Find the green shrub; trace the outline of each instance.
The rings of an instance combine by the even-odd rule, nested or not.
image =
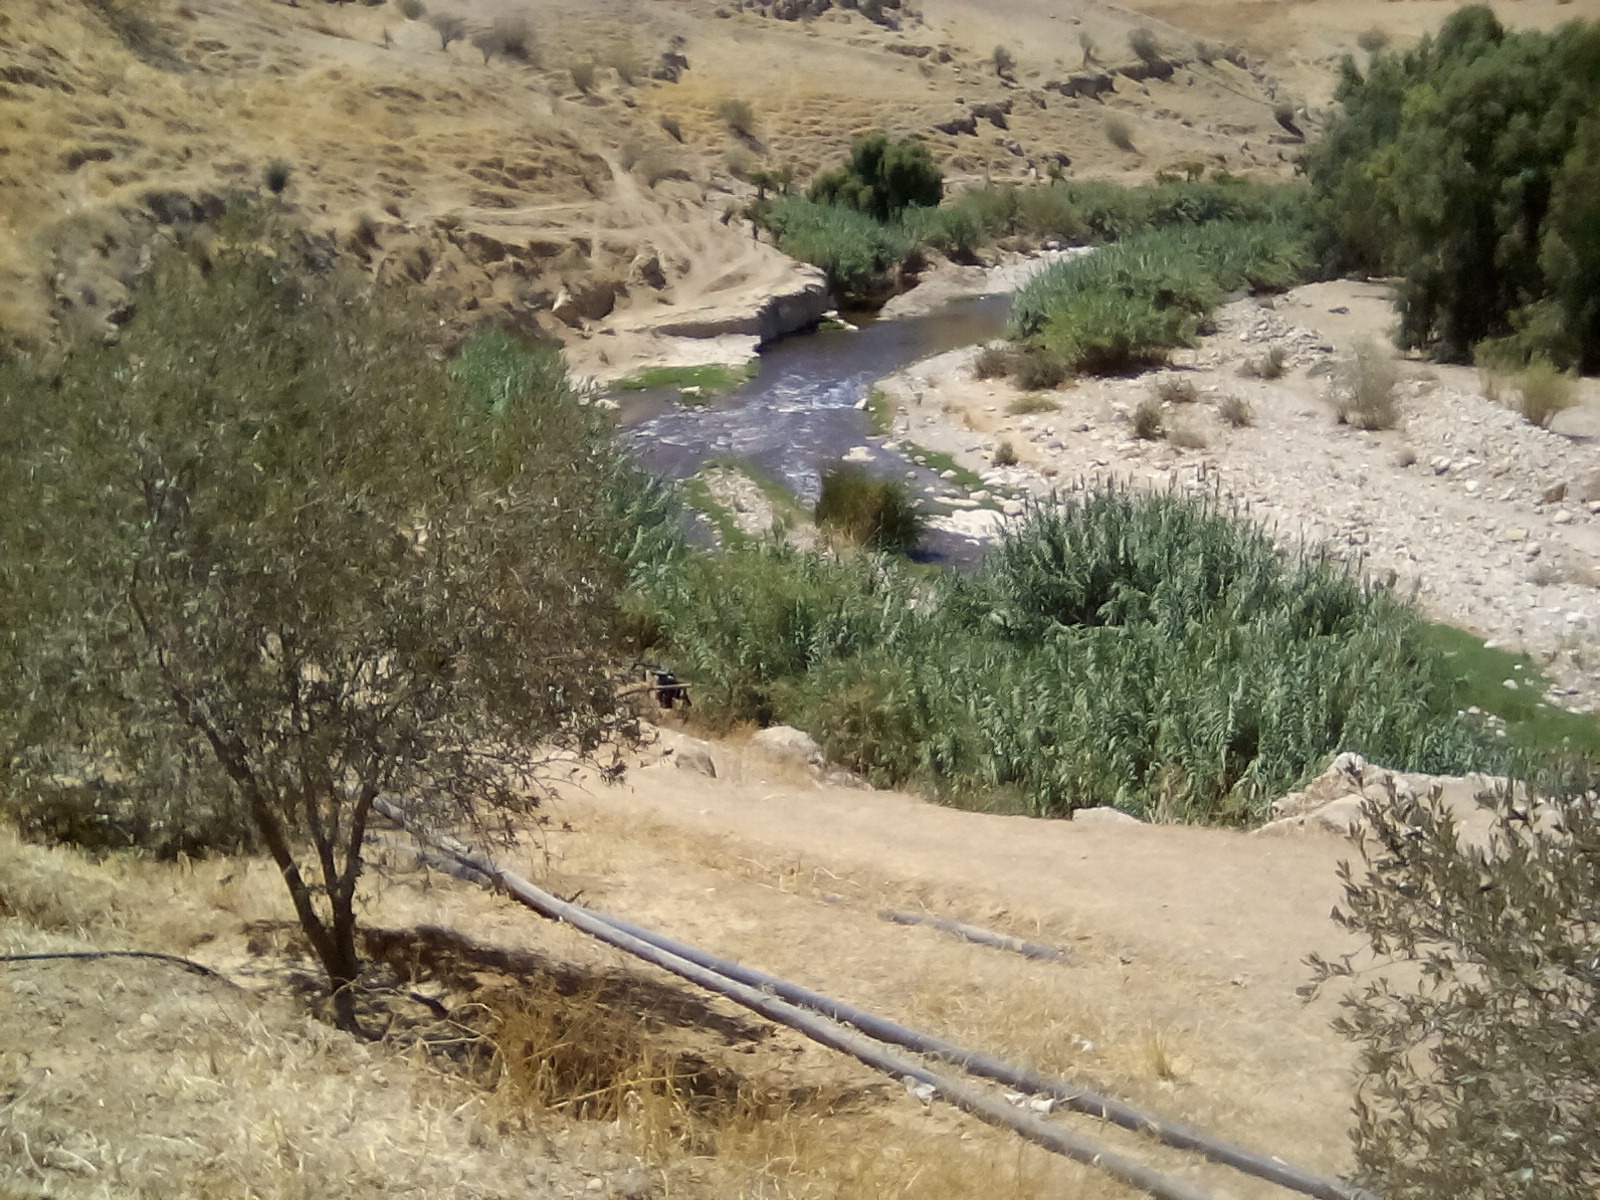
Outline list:
[[[1295,229],[1285,224],[1218,221],[1200,225],[1175,225],[1136,235],[1090,255],[1057,263],[1034,278],[1014,297],[1010,333],[1015,339],[1036,338],[1063,357],[1070,369],[1113,374],[1166,361],[1169,350],[1192,341],[1200,320],[1224,295],[1235,290],[1283,287],[1304,276],[1309,252]]]
[[[1391,355],[1385,348],[1372,341],[1359,346],[1336,367],[1329,397],[1338,421],[1363,430],[1383,430],[1395,428],[1400,418],[1397,394],[1398,374]]]
[[[900,216],[900,227],[914,243],[937,250],[957,261],[970,261],[979,247],[986,241],[986,232],[977,214],[963,207],[931,208],[918,205],[905,209]]]
[[[1344,897],[1333,918],[1367,944],[1361,953],[1331,961],[1313,955],[1314,981],[1305,991],[1343,990],[1336,1028],[1360,1048],[1360,1080],[1353,1131],[1357,1185],[1394,1200],[1457,1196],[1483,1200],[1589,1200],[1600,1186],[1600,1131],[1592,1117],[1600,1065],[1594,1018],[1600,987],[1600,926],[1593,920],[1600,821],[1593,774],[1574,772],[1565,778],[1495,789],[1486,799],[1489,833],[1469,839],[1466,820],[1435,792],[1416,801],[1369,799],[1362,808],[1371,828],[1359,843],[1359,869],[1341,866]]]
[[[840,464],[823,472],[820,495],[814,510],[815,523],[821,528],[836,531],[855,544],[875,550],[905,554],[914,550],[922,534],[924,521],[904,483],[898,480],[879,479],[863,468],[850,464]]]
[[[840,168],[820,174],[809,189],[808,198],[817,203],[853,208],[882,222],[890,221],[912,206],[937,209],[943,197],[943,177],[924,143],[910,139],[892,142],[881,131],[858,139],[853,145],[848,162]]]
[[[465,36],[468,28],[465,19],[459,15],[447,13],[434,13],[427,18],[429,24],[440,39],[441,50],[447,51],[451,43]]]
[[[846,299],[867,297],[883,286],[889,273],[897,270],[915,252],[915,244],[900,226],[886,224],[852,208],[815,202],[795,195],[775,199],[765,219],[782,252],[823,268],[835,293]]]
[[[1016,465],[1019,461],[1016,449],[1012,442],[1008,440],[1002,440],[996,447],[991,460],[993,465],[997,467],[1007,467]]]
[[[1391,40],[1388,32],[1377,26],[1372,26],[1358,34],[1356,40],[1359,47],[1369,54],[1376,54],[1386,49]]]

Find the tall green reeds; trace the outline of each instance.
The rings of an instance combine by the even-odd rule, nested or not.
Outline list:
[[[1404,770],[1459,771],[1494,762],[1495,750],[1456,717],[1448,682],[1418,634],[1420,619],[1408,605],[1320,555],[1287,556],[1237,513],[1178,495],[1150,497],[1110,490],[1044,507],[1004,540],[977,575],[926,578],[875,554],[830,557],[769,545],[687,560],[683,568],[659,573],[643,591],[673,670],[694,682],[703,711],[729,719],[790,720],[812,731],[835,758],[883,785],[915,784],[953,799],[985,804],[1002,794],[1037,815],[1064,815],[1079,807],[1109,803],[1146,818],[1241,823],[1264,816],[1270,800],[1303,782],[1334,752],[1350,748]]]

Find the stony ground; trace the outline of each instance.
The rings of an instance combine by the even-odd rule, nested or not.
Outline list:
[[[1007,411],[1022,395],[1008,383],[973,379],[974,347],[915,364],[882,385],[901,406],[893,437],[952,453],[998,492],[1035,497],[1093,480],[1115,479],[1144,488],[1180,487],[1213,494],[1270,527],[1285,543],[1329,543],[1376,577],[1413,589],[1429,614],[1541,661],[1558,685],[1549,700],[1580,711],[1600,708],[1600,446],[1591,432],[1600,403],[1594,381],[1585,382],[1587,403],[1542,429],[1486,395],[1476,372],[1397,359],[1400,422],[1393,430],[1365,432],[1337,423],[1327,399],[1331,372],[1355,343],[1381,336],[1391,319],[1385,294],[1376,284],[1336,283],[1310,286],[1275,299],[1237,301],[1218,310],[1215,333],[1175,357],[1170,370],[1124,379],[1089,380],[1042,396],[1054,409],[1025,416]],[[1132,432],[1131,413],[1168,378],[1193,384],[1194,402],[1163,404],[1166,437],[1142,442]],[[1241,374],[1275,345],[1286,353],[1285,374],[1273,381]],[[1248,404],[1253,425],[1234,428],[1219,415],[1220,402],[1235,397]],[[997,469],[991,460],[1002,441],[1016,450],[1017,466]],[[962,515],[966,523],[996,525],[1005,516],[985,510]]]

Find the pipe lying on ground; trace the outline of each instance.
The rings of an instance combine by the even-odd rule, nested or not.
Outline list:
[[[906,926],[924,925],[956,936],[973,943],[1012,952],[1034,960],[1051,961],[1065,961],[1069,955],[1064,949],[1033,942],[945,918],[924,914],[885,909],[878,912],[880,919]]]
[[[1245,1173],[1322,1200],[1377,1200],[1368,1193],[1237,1145],[1180,1122],[1169,1121],[1063,1081],[1049,1079],[987,1055],[977,1053],[730,960],[722,959],[623,920],[571,905],[567,907],[670,956],[760,992],[850,1026],[877,1041],[901,1047],[955,1065],[969,1073],[1027,1093],[1051,1097],[1067,1107],[1153,1137],[1174,1148],[1194,1152]],[[483,878],[503,880],[509,876],[447,839],[430,839],[451,858]],[[391,805],[381,811],[403,825],[407,820]]]
[[[510,896],[543,916],[567,923],[598,940],[659,967],[881,1071],[928,1085],[943,1099],[989,1123],[1008,1128],[1048,1150],[1096,1168],[1160,1200],[1211,1200],[1206,1193],[1051,1123],[1042,1120],[976,1088],[938,1074],[919,1061],[891,1052],[875,1041],[808,1010],[653,945],[577,905],[563,901],[450,840],[418,827],[396,806],[382,798],[374,804],[377,811],[472,870],[492,880]]]
[[[1377,1200],[1372,1195],[1221,1139],[1186,1124],[1160,1118],[1121,1102],[967,1049],[730,960],[721,959],[618,918],[601,915],[609,924],[665,951],[853,1027],[873,1038],[958,1066],[970,1074],[995,1081],[1022,1092],[1053,1098],[1071,1109],[1153,1137],[1174,1148],[1194,1152],[1245,1173],[1322,1200]]]

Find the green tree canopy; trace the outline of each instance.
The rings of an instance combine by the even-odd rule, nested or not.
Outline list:
[[[924,143],[909,139],[893,142],[881,131],[856,140],[849,161],[842,167],[819,175],[807,193],[813,201],[853,208],[886,222],[912,206],[937,207],[943,198],[943,177]]]
[[[618,465],[595,417],[576,402],[555,352],[522,350],[503,336],[477,340],[448,368],[393,295],[367,296],[362,282],[303,270],[292,247],[258,248],[259,230],[240,225],[205,264],[172,250],[159,259],[120,346],[75,345],[52,374],[13,365],[0,379],[0,480],[7,492],[0,523],[0,689],[0,774],[24,803],[92,806],[96,797],[159,812],[177,829],[212,811],[206,841],[236,819],[276,860],[312,949],[333,982],[341,1024],[354,1024],[349,985],[358,977],[355,912],[364,838],[375,798],[389,793],[433,820],[474,821],[479,829],[538,804],[551,764],[592,753],[621,722],[607,648],[620,573],[602,543],[623,531],[606,523]]]
[[[1347,59],[1337,97],[1344,110],[1307,163],[1330,227],[1332,267],[1398,274],[1402,342],[1459,361],[1488,339],[1503,356],[1524,360],[1538,355],[1589,369],[1600,368],[1600,311],[1595,302],[1600,256],[1593,231],[1594,180],[1600,173],[1600,138],[1592,129],[1600,114],[1600,24],[1573,22],[1552,33],[1505,30],[1487,7],[1471,6],[1451,15],[1438,33],[1404,54],[1376,55],[1365,77]]]

